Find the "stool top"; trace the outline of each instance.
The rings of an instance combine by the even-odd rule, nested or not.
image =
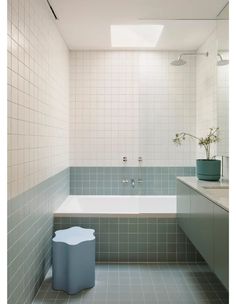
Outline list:
[[[53,242],[60,242],[65,243],[69,245],[76,245],[83,242],[88,241],[94,240],[95,238],[94,234],[95,230],[93,229],[87,229],[76,226],[70,228],[56,231],[55,233],[55,237],[53,238]]]

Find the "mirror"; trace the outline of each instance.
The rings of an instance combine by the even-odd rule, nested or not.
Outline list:
[[[217,69],[216,84],[217,82],[216,90],[217,112],[217,123],[220,130],[220,140],[217,145],[217,155],[222,156],[229,156],[229,60],[229,5],[227,5],[221,12],[218,16],[216,24],[217,46]]]

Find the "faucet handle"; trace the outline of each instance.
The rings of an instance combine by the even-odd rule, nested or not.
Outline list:
[[[124,184],[128,184],[129,183],[128,179],[123,179],[122,182]]]
[[[136,187],[135,186],[135,179],[133,178],[130,180],[132,188]]]
[[[142,183],[143,183],[143,179],[139,178],[137,181],[139,184]]]

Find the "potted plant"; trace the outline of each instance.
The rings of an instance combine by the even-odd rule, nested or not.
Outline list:
[[[218,132],[219,128],[210,128],[209,134],[205,137],[201,137],[199,138],[191,134],[185,132],[177,133],[174,137],[173,142],[178,145],[181,145],[184,140],[188,137],[195,139],[198,141],[199,146],[204,148],[205,150],[206,155],[206,159],[197,159],[196,164],[197,171],[197,175],[198,179],[203,180],[213,181],[217,181],[220,179],[221,165],[221,161],[215,159],[215,156],[211,156],[211,145],[219,140]]]

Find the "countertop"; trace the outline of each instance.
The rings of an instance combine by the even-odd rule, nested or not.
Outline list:
[[[222,208],[227,211],[229,211],[229,189],[226,188],[230,185],[226,182],[222,182],[220,181],[218,182],[198,180],[197,177],[190,177],[180,176],[182,177],[177,177],[177,179],[193,189],[213,202]]]

